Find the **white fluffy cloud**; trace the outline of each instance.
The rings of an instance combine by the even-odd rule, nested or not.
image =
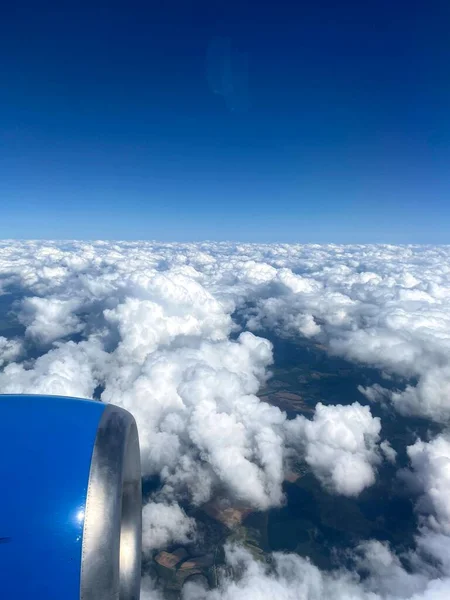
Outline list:
[[[255,329],[262,327],[274,328],[280,334],[313,337],[328,346],[329,350],[352,360],[366,363],[408,378],[417,378],[420,382],[394,394],[388,393],[397,409],[404,414],[414,414],[444,422],[450,418],[450,403],[447,399],[450,382],[449,354],[450,348],[450,248],[374,246],[344,247],[330,245],[326,246],[308,246],[274,247],[270,255],[273,263],[282,265],[266,284],[266,290],[257,289],[256,310],[252,309],[248,324]],[[253,253],[261,253],[260,248]]]
[[[408,447],[407,451],[411,461],[413,472],[422,493],[418,505],[419,511],[424,514],[427,526],[437,531],[450,536],[450,439],[444,434],[427,443],[419,440],[413,445]]]
[[[384,455],[387,461],[391,462],[393,464],[396,462],[397,452],[393,449],[388,440],[384,440],[384,441],[380,443],[380,448]]]
[[[309,420],[302,416],[298,416],[293,420],[287,422],[286,427],[290,444],[299,446],[303,451],[305,459],[321,482],[334,492],[349,496],[358,495],[364,488],[373,484],[375,480],[375,466],[381,462],[377,445],[381,428],[380,418],[372,417],[369,407],[356,403],[346,406],[325,406],[319,402],[316,407],[313,419]]]
[[[106,377],[106,388],[101,398],[129,408],[136,417],[140,432],[144,473],[150,474],[159,473],[164,483],[161,495],[170,498],[182,496],[187,493],[191,501],[198,505],[208,500],[215,485],[226,485],[231,496],[260,508],[266,508],[280,503],[283,474],[283,440],[278,431],[286,418],[281,411],[262,402],[255,396],[268,364],[272,359],[270,343],[247,332],[241,334],[237,341],[205,342],[151,353],[139,367],[124,361],[120,344],[110,359],[117,362]]]
[[[355,550],[352,556],[355,566],[365,574],[364,578],[346,568],[327,572],[321,571],[307,560],[292,554],[274,554],[272,567],[257,561],[243,548],[228,546],[226,550],[227,564],[237,576],[231,577],[224,574],[218,589],[206,590],[195,584],[189,584],[184,588],[183,600],[238,600],[246,598],[300,600],[321,600],[326,597],[338,600],[445,600],[450,594],[450,440],[443,434],[430,442],[418,441],[407,449],[411,462],[411,474],[421,495],[416,505],[421,524],[416,540],[416,548],[403,556],[396,555],[387,544],[373,540],[362,543]]]
[[[309,561],[295,554],[274,553],[271,567],[254,559],[250,553],[241,547],[230,546],[226,548],[227,565],[236,576],[223,575],[221,585],[213,590],[208,590],[195,583],[188,583],[183,589],[183,600],[269,600],[322,600],[326,598],[332,598],[336,600],[443,600],[449,597],[450,581],[446,576],[429,577],[426,572],[411,573],[403,567],[399,559],[384,545],[379,542],[371,542],[357,549],[359,565],[369,575],[363,580],[355,573],[344,569],[328,572],[321,571]]]
[[[379,385],[359,389],[372,402],[389,402],[401,415],[418,415],[445,425],[450,416],[450,249],[429,247],[206,244],[4,242],[0,244],[0,293],[13,292],[19,332],[9,338],[0,334],[0,392],[63,394],[87,397],[100,392],[102,400],[130,408],[139,424],[144,474],[159,476],[162,485],[144,510],[144,542],[148,549],[191,538],[194,525],[177,504],[182,499],[195,505],[205,502],[218,489],[243,503],[263,510],[283,503],[282,482],[286,458],[296,448],[325,487],[333,493],[356,495],[374,482],[382,456],[395,464],[396,456],[387,439],[381,443],[380,422],[367,407],[318,404],[312,420],[300,416],[290,422],[282,411],[259,400],[257,393],[267,377],[272,360],[272,345],[262,337],[266,329],[286,337],[305,337],[350,360],[377,367],[395,378],[398,389],[391,391]],[[450,524],[447,436],[426,442],[419,441],[408,449],[412,477],[421,493],[417,506],[421,525],[409,570],[388,547],[372,540],[359,548],[354,560],[369,574],[362,582],[353,572],[324,573],[298,556],[276,555],[272,573],[237,549],[228,549],[229,563],[242,565],[244,577],[226,582],[215,592],[186,591],[186,597],[237,599],[241,598],[360,599],[396,598],[433,599],[449,597],[449,564],[441,556],[449,554]],[[147,598],[157,598],[159,594],[148,581],[142,585]]]
[[[449,356],[450,344],[450,250],[446,247],[251,245],[220,244],[84,243],[63,244],[32,242],[2,245],[0,267],[3,290],[9,285],[22,289],[27,298],[23,303],[21,315],[30,336],[47,343],[87,328],[87,334],[104,324],[118,327],[124,352],[142,353],[165,344],[183,344],[193,338],[216,340],[227,338],[233,326],[230,316],[235,308],[247,308],[248,326],[252,328],[268,327],[284,335],[300,335],[317,339],[332,351],[403,376],[418,379],[418,385],[400,389],[391,398],[400,412],[420,415],[444,422],[450,417],[449,403],[445,401],[450,380]],[[142,324],[142,337],[133,333],[137,321]]]
[[[0,335],[0,368],[9,363],[16,360],[20,357],[22,350],[22,344],[19,340],[15,339],[8,339]]]
[[[170,542],[184,544],[192,542],[195,536],[195,520],[188,517],[184,511],[175,503],[170,504],[154,502],[151,502],[144,506],[142,514],[142,529],[143,549],[144,553],[156,549],[166,547]]]
[[[97,340],[89,340],[78,344],[71,342],[62,344],[41,356],[33,363],[20,363],[13,362],[7,365],[0,374],[0,387],[1,393],[13,394],[18,393],[27,393],[61,395],[91,398],[101,376],[99,371],[101,364],[105,358],[105,354]]]
[[[20,314],[20,320],[26,327],[26,335],[43,344],[48,344],[54,341],[65,337],[71,334],[81,332],[84,327],[75,313],[79,307],[79,302],[75,299],[68,299],[66,300],[55,298],[30,297],[23,299]]]
[[[274,554],[274,570],[269,570],[267,566],[253,559],[250,553],[239,547],[228,546],[227,551],[227,564],[236,572],[242,572],[242,578],[224,578],[220,588],[213,590],[206,590],[197,584],[187,584],[183,590],[183,600],[287,600],[321,600],[327,598],[334,598],[355,600],[363,597],[356,583],[349,577],[343,576],[338,579],[326,575],[307,561],[295,555]]]
[[[396,555],[387,544],[373,540],[362,543],[353,552],[347,552],[347,559],[352,558],[355,569],[343,568],[330,571],[321,571],[308,560],[294,554],[273,553],[271,565],[257,561],[248,551],[241,547],[226,546],[226,560],[228,568],[222,575],[218,589],[209,590],[195,583],[187,584],[183,590],[183,600],[243,600],[247,598],[262,600],[320,600],[333,597],[337,600],[445,600],[450,595],[450,537],[436,529],[446,528],[450,503],[449,496],[439,495],[437,502],[432,490],[427,487],[427,500],[431,502],[426,508],[428,516],[436,519],[429,522],[435,529],[422,528],[416,539],[416,549],[402,556]],[[414,446],[412,462],[422,483],[427,486],[429,482],[424,481],[426,462],[434,473],[442,469],[441,452],[448,453],[448,448],[437,450],[441,443],[428,445],[420,443]],[[417,507],[419,511],[424,507],[420,501]],[[444,510],[441,502],[447,503]],[[357,572],[364,572],[363,578]],[[421,458],[417,460],[418,454],[422,454]],[[423,454],[428,455],[424,460]]]

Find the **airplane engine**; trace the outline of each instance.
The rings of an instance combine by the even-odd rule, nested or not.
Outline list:
[[[0,395],[0,597],[9,600],[139,600],[141,559],[141,478],[139,444],[135,420],[126,410],[99,402],[54,396]]]

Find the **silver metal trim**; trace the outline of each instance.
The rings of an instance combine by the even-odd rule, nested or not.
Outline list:
[[[80,600],[139,600],[140,594],[142,522],[140,457],[138,435],[135,420],[126,410],[107,404],[100,421],[94,446],[91,464],[84,520],[80,590]]]

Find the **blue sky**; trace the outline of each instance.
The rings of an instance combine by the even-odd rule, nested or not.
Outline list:
[[[223,239],[250,241],[448,243],[450,227],[450,5],[446,2],[341,2],[329,0],[307,3],[282,0],[278,2],[209,1],[93,2],[20,2],[3,7],[0,28],[0,238],[81,238],[186,240]]]

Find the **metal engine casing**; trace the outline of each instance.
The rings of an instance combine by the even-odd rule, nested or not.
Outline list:
[[[0,598],[10,600],[139,600],[141,559],[141,477],[138,435],[135,420],[126,410],[99,402],[54,396],[0,395]]]

